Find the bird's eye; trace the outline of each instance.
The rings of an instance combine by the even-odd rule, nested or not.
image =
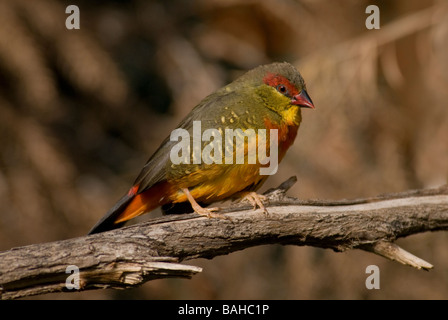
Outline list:
[[[288,93],[288,91],[286,87],[287,86],[285,86],[281,84],[276,87],[277,91],[285,95],[289,94]]]

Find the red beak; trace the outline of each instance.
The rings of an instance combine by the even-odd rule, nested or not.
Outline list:
[[[291,101],[292,104],[297,105],[301,107],[310,108],[314,109],[315,108],[311,99],[305,90],[301,90],[300,94],[295,95]]]

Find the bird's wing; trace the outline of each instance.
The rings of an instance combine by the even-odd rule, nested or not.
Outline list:
[[[139,175],[134,182],[134,186],[138,186],[138,194],[148,189],[159,182],[165,181],[167,178],[167,166],[171,165],[170,156],[171,149],[179,142],[177,141],[171,141],[169,135],[161,144],[145,165]],[[220,113],[220,109],[229,106],[231,107],[236,101],[236,95],[233,91],[227,92],[221,89],[219,95],[210,95],[203,100],[188,114],[176,128],[181,128],[186,130],[192,132],[193,121],[201,121],[201,123],[212,123],[215,121],[216,115]]]

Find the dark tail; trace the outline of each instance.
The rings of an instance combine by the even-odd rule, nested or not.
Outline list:
[[[120,214],[122,213],[133,199],[134,195],[127,194],[120,199],[115,205],[115,206],[110,209],[101,220],[99,220],[89,232],[88,235],[89,235],[106,231],[111,230],[122,227],[126,222],[121,222],[117,223],[115,222]]]

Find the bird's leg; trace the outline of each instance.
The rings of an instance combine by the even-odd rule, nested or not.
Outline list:
[[[254,210],[258,207],[263,210],[263,211],[266,215],[268,212],[263,202],[267,202],[267,197],[263,195],[258,194],[255,192],[246,192],[248,193],[244,193],[242,198],[241,201],[248,201],[254,208]]]
[[[227,217],[221,214],[215,213],[213,212],[221,210],[218,208],[204,208],[199,205],[193,197],[189,191],[188,188],[182,188],[182,192],[185,194],[193,209],[197,214],[208,217],[209,218],[214,218],[227,219]]]

